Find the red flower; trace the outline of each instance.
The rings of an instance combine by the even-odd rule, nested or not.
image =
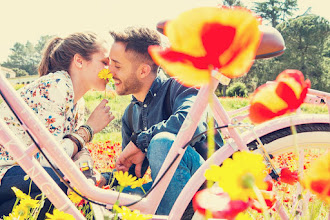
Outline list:
[[[272,191],[273,187],[273,185],[272,181],[266,181],[267,185],[267,189],[265,190],[269,191]]]
[[[107,190],[111,189],[110,186],[111,185],[106,185],[102,187],[102,189],[106,189]]]
[[[280,181],[288,184],[292,185],[298,181],[298,172],[296,171],[291,172],[289,168],[287,167],[285,167],[281,169],[280,177]]]
[[[231,78],[239,77],[247,73],[252,64],[261,38],[261,34],[258,27],[259,22],[254,14],[243,8],[228,8],[202,7],[187,11],[179,15],[178,18],[170,21],[165,24],[164,33],[168,37],[171,44],[170,48],[163,50],[159,47],[155,46],[150,46],[149,51],[155,62],[163,67],[171,76],[175,76],[184,84],[188,86],[200,86],[209,83],[211,78],[211,74],[210,70],[217,69],[225,76]]]
[[[213,192],[209,189],[205,189],[196,193],[193,199],[193,206],[194,210],[205,216],[206,210],[209,210],[212,214],[213,218],[233,219],[241,212],[245,210],[250,206],[250,202],[246,202],[239,200],[231,200],[228,194],[224,192],[216,193]]]
[[[289,201],[290,203],[290,199],[288,198],[284,198],[283,201],[284,202],[288,203]]]
[[[264,198],[268,209],[272,209],[274,205],[277,200],[274,192],[272,191],[270,191],[260,190]],[[260,204],[258,200],[254,199],[252,199],[251,202],[251,208],[255,210],[260,213],[262,213],[262,209]]]
[[[295,111],[303,102],[306,97],[307,92],[310,87],[310,81],[308,80],[304,81],[304,76],[300,71],[296,70],[290,70],[288,69],[279,74],[274,83],[270,84],[265,84],[259,87],[255,92],[251,100],[250,113],[249,115],[252,122],[257,123],[261,123],[263,122],[284,114]]]
[[[264,199],[265,199],[266,204],[269,209],[273,208],[274,205],[277,200],[276,201],[276,196],[274,192],[272,191],[273,187],[273,183],[270,181],[266,181],[267,185],[267,190],[260,190],[262,194]],[[251,203],[251,208],[254,209],[260,213],[262,213],[262,209],[260,204],[258,200],[254,199],[250,199]]]

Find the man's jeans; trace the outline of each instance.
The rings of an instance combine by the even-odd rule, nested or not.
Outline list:
[[[184,156],[179,164],[177,169],[163,197],[157,210],[156,214],[161,215],[168,215],[174,204],[176,199],[188,181],[195,172],[201,165],[205,160],[194,150],[189,146],[185,152]],[[152,180],[156,180],[155,179],[174,141],[176,136],[174,134],[163,132],[154,136],[149,145],[147,152],[147,157],[149,161],[149,165],[151,170],[151,174]],[[140,194],[142,190],[137,188],[133,189],[126,187],[123,192]],[[144,187],[147,191],[152,185],[148,183]]]

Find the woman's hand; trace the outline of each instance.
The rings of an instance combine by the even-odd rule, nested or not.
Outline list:
[[[97,133],[103,129],[115,118],[110,110],[110,106],[106,106],[109,100],[103,99],[100,103],[94,110],[90,116],[87,121],[87,124],[93,129],[94,133]]]

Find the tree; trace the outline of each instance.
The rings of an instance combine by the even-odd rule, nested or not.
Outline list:
[[[34,45],[29,41],[27,41],[25,45],[21,43],[16,42],[13,47],[14,48],[11,48],[12,53],[8,56],[7,61],[6,61],[0,65],[10,68],[16,68],[24,70],[30,75],[34,75],[38,74],[37,69],[37,67],[41,59],[42,51],[42,50],[46,43],[51,37],[52,36],[47,35],[41,37],[36,45]]]
[[[264,19],[268,21],[270,21],[272,26],[275,27],[280,23],[285,20],[294,14],[292,13],[298,9],[297,4],[297,0],[266,0],[262,2],[254,2],[255,6],[252,10],[262,17]]]
[[[329,21],[319,16],[313,15],[307,15],[291,19],[278,25],[277,28],[282,35],[285,41],[286,49],[283,55],[274,58],[263,60],[256,60],[248,74],[249,75],[258,81],[257,86],[261,85],[270,80],[274,80],[279,73],[286,69],[296,69],[301,71],[305,77],[310,79],[312,84],[312,88],[329,92],[330,90],[330,58],[328,57],[330,32]],[[249,80],[247,79],[244,83],[249,83]]]
[[[28,74],[25,70],[17,68],[13,68],[12,70],[16,73],[16,77],[18,77],[27,76]]]
[[[325,64],[329,58],[325,56],[329,50],[329,45],[326,43],[329,41],[330,33],[330,25],[328,20],[316,15],[308,15],[304,16],[301,16],[283,23],[276,28],[281,32],[286,43],[287,50],[281,58],[283,65],[300,70],[311,80],[313,88],[330,91],[329,83],[330,66]]]
[[[226,6],[230,6],[228,7],[235,6],[239,6],[243,7],[244,6],[242,2],[239,0],[223,0],[223,5]]]

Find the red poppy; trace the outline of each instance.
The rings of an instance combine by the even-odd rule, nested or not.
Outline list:
[[[250,113],[249,115],[252,122],[257,123],[261,123],[268,120],[286,113],[295,111],[303,102],[306,97],[307,92],[310,87],[310,82],[308,79],[304,82],[304,76],[300,71],[296,70],[290,70],[288,69],[279,74],[274,83],[270,84],[265,84],[259,87],[255,92],[251,100]]]
[[[259,22],[256,16],[249,11],[240,7],[232,8],[203,7],[190,10],[183,13],[176,19],[170,21],[165,24],[164,33],[168,38],[171,44],[170,48],[163,50],[158,46],[150,46],[149,52],[156,63],[160,65],[166,70],[168,74],[177,78],[184,84],[188,86],[200,86],[209,83],[211,78],[211,70],[216,69],[228,78],[233,78],[241,76],[248,72],[253,62],[261,37],[261,33],[258,28]]]
[[[291,185],[295,184],[298,180],[298,171],[293,171],[292,173],[288,167],[285,167],[281,169],[280,177],[280,181]]]
[[[196,193],[193,199],[193,206],[194,210],[205,216],[207,210],[211,212],[213,218],[217,218],[228,219],[230,220],[235,218],[239,213],[245,210],[250,206],[250,202],[246,202],[239,200],[231,200],[228,194],[224,192],[216,193],[213,192],[209,189],[205,189]]]
[[[270,191],[260,190],[262,194],[268,209],[272,209],[274,206],[276,201],[277,201],[275,193],[272,191]],[[251,208],[255,210],[260,213],[262,213],[262,209],[261,205],[258,200],[254,199],[251,199]]]

